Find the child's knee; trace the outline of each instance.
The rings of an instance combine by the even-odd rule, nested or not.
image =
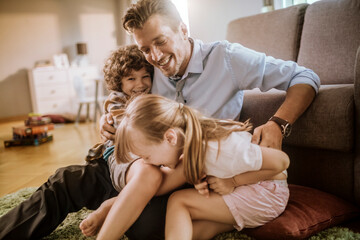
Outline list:
[[[186,193],[186,190],[179,190],[181,191],[176,191],[171,194],[168,200],[168,206],[181,205],[186,206],[187,204],[187,200],[189,199]]]

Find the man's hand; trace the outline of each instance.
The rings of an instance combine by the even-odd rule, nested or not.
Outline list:
[[[223,179],[211,176],[206,178],[210,188],[211,189],[218,194],[223,195],[228,194],[233,192],[235,188],[232,178],[227,178]]]
[[[282,135],[280,127],[274,122],[272,121],[268,121],[267,123],[260,126],[254,129],[254,132],[252,138],[252,142],[261,146],[273,148],[281,150],[283,136]]]
[[[100,134],[103,141],[111,140],[115,140],[115,134],[116,130],[113,126],[114,121],[111,114],[109,113],[102,115],[99,122],[100,130]]]
[[[194,186],[197,191],[202,195],[203,195],[208,198],[209,196],[209,192],[208,183],[206,179],[206,175],[204,175],[202,179],[196,184]]]

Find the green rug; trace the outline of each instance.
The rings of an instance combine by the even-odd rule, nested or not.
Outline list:
[[[95,237],[84,237],[78,227],[80,223],[91,211],[84,208],[78,212],[69,214],[62,224],[50,235],[42,239],[52,240],[57,239],[67,240],[68,239],[78,240],[85,239],[95,239]],[[309,238],[308,240],[355,240],[360,239],[360,233],[355,233],[346,228],[333,227],[323,231]],[[26,188],[14,193],[5,196],[0,199],[0,216],[4,215],[7,212],[20,203],[28,198],[37,188]],[[253,240],[253,238],[235,231],[231,232],[220,234],[212,240]],[[129,240],[125,236],[120,240]]]

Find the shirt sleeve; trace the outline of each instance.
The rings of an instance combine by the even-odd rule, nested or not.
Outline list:
[[[286,61],[274,58],[247,48],[237,43],[230,43],[227,47],[227,54],[229,67],[233,73],[233,80],[238,87],[242,90],[258,88],[262,91],[267,91],[273,88],[280,90],[286,90],[290,87],[297,84],[307,84],[313,87],[316,92],[318,92],[320,85],[320,80],[317,74],[316,74],[310,69],[300,66],[295,61]]]
[[[221,178],[228,178],[245,172],[252,171],[260,170],[262,163],[262,157],[261,150],[260,146],[251,143],[251,134],[247,132],[233,132],[226,138],[221,140],[220,142],[216,141],[209,141],[208,144],[205,159],[205,171],[207,175],[215,176]]]
[[[119,124],[119,121],[118,123],[117,118],[121,116],[123,113],[128,99],[124,93],[120,92],[112,91],[109,95],[105,101],[104,106],[104,112],[107,113],[111,113],[114,119],[114,126],[116,129]]]

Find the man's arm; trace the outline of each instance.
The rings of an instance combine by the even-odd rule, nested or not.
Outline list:
[[[120,92],[112,91],[111,92],[105,101],[104,105],[103,106],[104,113],[101,117],[99,122],[100,132],[101,137],[103,141],[111,140],[113,141],[115,140],[115,136],[116,128],[114,127],[115,123],[115,121],[114,117],[120,116],[118,115],[122,113],[122,111],[125,107],[125,105],[128,100],[124,93]]]
[[[281,118],[286,120],[292,124],[299,118],[312,102],[315,97],[316,93],[313,87],[309,85],[305,84],[298,84],[289,88],[287,92],[286,99],[274,115]],[[256,128],[253,133],[252,142],[258,144],[262,146],[275,148],[277,149],[281,149],[282,141],[283,137],[279,125],[272,121],[268,121],[268,122]]]
[[[114,141],[115,139],[115,134],[116,130],[113,125],[114,121],[112,116],[110,113],[106,113],[101,116],[99,123],[100,131],[100,135],[103,141],[111,140]]]

